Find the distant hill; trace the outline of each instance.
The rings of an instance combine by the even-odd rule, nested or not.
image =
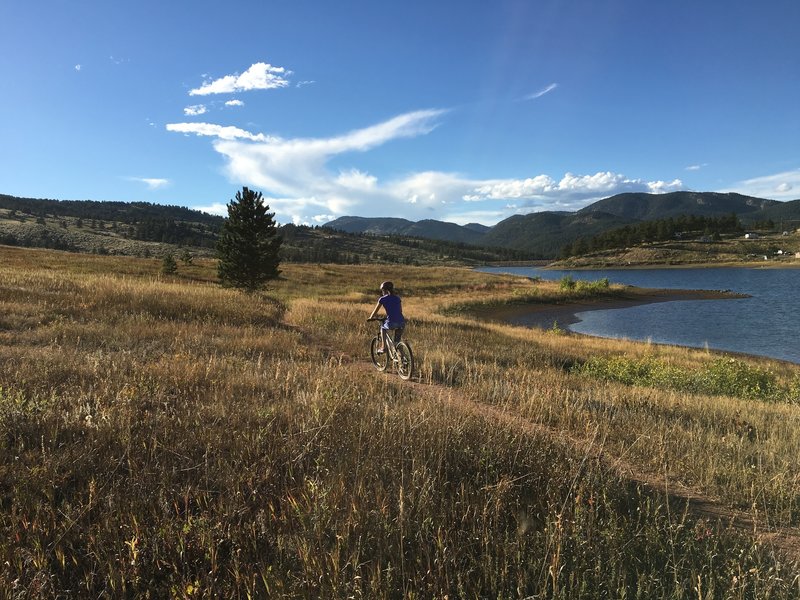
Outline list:
[[[492,228],[483,224],[475,223],[469,223],[463,226],[464,228],[472,230],[482,234],[487,232]]]
[[[453,223],[434,220],[424,220],[416,222],[400,218],[369,218],[348,216],[336,219],[325,224],[327,228],[352,233],[368,233],[378,235],[396,235],[440,240],[478,245],[483,245],[481,238],[490,227],[477,224],[462,226]]]
[[[760,220],[768,219],[774,221],[778,227],[785,229],[790,228],[796,228],[800,227],[800,200],[791,201],[774,204],[764,209],[760,214]],[[785,221],[785,226],[781,226]]]
[[[178,246],[194,249],[196,254],[212,254],[218,234],[224,220],[220,217],[178,206],[166,206],[141,202],[63,201],[48,199],[37,199],[0,195],[0,243],[28,247],[42,247],[80,252],[147,256],[164,254]]]
[[[733,212],[745,224],[771,220],[777,223],[795,221],[800,226],[800,201],[782,202],[732,193],[698,192],[683,191],[664,194],[630,193],[619,194],[596,202],[576,212],[560,212],[548,211],[512,216],[490,227],[473,224],[461,226],[455,224],[428,220],[415,223],[406,219],[343,217],[327,223],[327,227],[350,232],[369,232],[375,235],[405,235],[456,241],[490,247],[498,247],[517,250],[536,258],[552,259],[558,257],[562,248],[582,238],[587,238],[630,224],[690,215],[710,217],[730,216]]]
[[[0,244],[27,247],[41,247],[77,252],[161,258],[167,254],[202,256],[213,256],[223,218],[182,207],[140,203],[85,201],[65,201],[23,198],[0,194]],[[284,260],[295,262],[343,263],[348,264],[369,263],[432,264],[485,264],[491,262],[527,259],[520,251],[498,248],[484,248],[463,242],[424,238],[424,234],[436,235],[459,226],[452,224],[441,225],[435,221],[415,223],[400,219],[385,219],[383,225],[398,231],[410,230],[416,237],[395,234],[390,236],[370,234],[366,226],[363,233],[347,233],[326,228],[289,225],[278,227],[283,239],[282,252]],[[466,235],[480,236],[481,225],[476,230],[465,229]]]
[[[623,218],[638,221],[649,221],[684,215],[711,216],[721,216],[726,214],[735,213],[741,218],[745,217],[782,203],[778,201],[758,198],[732,193],[696,192],[682,191],[664,194],[630,193],[619,194],[596,202],[580,210],[578,214],[597,212],[603,212]]]
[[[165,220],[182,221],[217,226],[222,224],[224,218],[181,206],[163,205],[144,202],[129,202],[78,200],[60,200],[24,198],[0,194],[0,208],[35,216],[47,214],[56,217],[69,217],[130,223],[145,220]]]
[[[709,217],[730,216],[733,212],[745,226],[755,225],[787,230],[800,229],[800,200],[781,202],[740,195],[705,192],[676,192],[668,194],[625,193],[600,200],[576,212],[543,212],[512,216],[491,227],[475,223],[464,225],[428,219],[416,222],[401,218],[340,217],[321,228],[282,226],[285,235],[284,252],[288,260],[323,262],[402,262],[413,264],[458,261],[470,263],[507,260],[556,259],[566,246],[624,226],[690,215]],[[200,255],[212,255],[224,218],[183,207],[136,202],[69,201],[23,198],[0,194],[0,244],[45,247],[75,251],[160,256],[180,248],[188,248]]]
[[[593,235],[628,223],[631,220],[601,212],[592,212],[584,214],[561,212],[541,212],[524,215],[516,215],[500,222],[484,235],[482,243],[488,246],[496,246],[521,250],[531,253],[541,258],[554,258],[561,247],[587,235]]]

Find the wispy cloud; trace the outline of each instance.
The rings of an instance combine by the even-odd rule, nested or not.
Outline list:
[[[202,122],[200,123],[175,123],[165,125],[168,131],[205,136],[214,137],[223,140],[228,140],[245,139],[257,142],[268,142],[278,138],[271,138],[262,134],[254,134],[234,126],[223,126]]]
[[[704,163],[700,164],[696,164],[685,167],[687,171],[698,171],[708,166],[708,163]]]
[[[74,70],[80,72],[82,68],[82,66],[81,64],[77,64],[74,66]]]
[[[384,181],[357,166],[356,157],[350,158],[350,166],[330,170],[329,163],[346,164],[348,154],[365,152],[396,140],[427,135],[434,131],[447,111],[431,109],[406,113],[368,127],[333,137],[283,139],[210,124],[175,124],[166,126],[169,130],[217,137],[212,146],[226,159],[226,170],[231,181],[262,190],[280,220],[301,223],[317,223],[321,215],[332,218],[348,214],[375,216],[402,214],[410,218],[438,218],[462,223],[473,222],[494,223],[512,214],[548,210],[576,210],[595,200],[625,191],[664,192],[683,188],[682,181],[646,181],[611,172],[582,175],[568,173],[559,179],[542,174],[520,179],[473,179],[457,173],[420,171]],[[201,209],[219,214],[222,207],[201,207]]]
[[[130,181],[140,182],[145,184],[149,190],[156,190],[167,186],[170,184],[170,180],[163,178],[155,178],[133,177],[127,177],[126,179]]]
[[[229,100],[225,102],[225,106],[234,107],[239,107],[244,106],[244,102],[238,99],[232,99],[234,100]]]
[[[197,104],[199,105],[194,105],[188,106],[184,108],[184,115],[189,116],[198,116],[206,113],[208,109],[205,105],[201,104]]]
[[[230,93],[257,90],[274,89],[289,86],[288,76],[292,73],[282,67],[276,67],[267,63],[260,62],[252,65],[242,74],[227,75],[218,79],[205,82],[201,87],[190,90],[189,95],[196,96]]]
[[[529,94],[524,97],[524,100],[531,100],[540,98],[545,95],[553,91],[558,87],[558,83],[552,83],[544,88],[536,92]]]
[[[775,174],[745,180],[738,182],[729,188],[720,191],[725,192],[734,192],[757,197],[784,201],[789,200],[800,199],[800,168]]]

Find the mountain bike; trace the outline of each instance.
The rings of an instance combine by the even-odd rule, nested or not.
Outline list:
[[[392,330],[387,332],[384,353],[378,353],[382,342],[381,337],[382,333],[379,329],[379,334],[371,339],[370,346],[370,353],[372,362],[376,369],[382,372],[386,370],[391,362],[395,367],[401,379],[407,380],[411,378],[414,370],[414,362],[412,350],[409,344],[400,340],[402,330]],[[377,317],[367,321],[379,321],[382,325],[387,317]]]

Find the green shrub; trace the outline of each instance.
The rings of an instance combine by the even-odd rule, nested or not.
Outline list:
[[[783,402],[796,402],[800,394],[800,378],[796,377],[789,386],[781,386],[773,372],[732,358],[721,358],[702,368],[695,370],[674,366],[650,357],[635,359],[622,356],[594,357],[573,369],[574,372],[599,379],[618,382],[628,385],[639,385],[714,395],[724,395],[748,399]]]
[[[607,277],[591,282],[585,281],[581,281],[577,282],[577,290],[581,292],[600,292],[605,291],[609,289],[610,285],[609,279]]]

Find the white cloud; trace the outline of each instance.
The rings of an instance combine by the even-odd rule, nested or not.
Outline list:
[[[239,107],[244,106],[244,102],[238,99],[234,99],[225,102],[225,106],[234,107]]]
[[[298,88],[302,87],[316,83],[315,81],[311,80],[304,80],[306,81],[301,81],[296,84],[297,89]]]
[[[403,138],[422,136],[433,131],[447,110],[422,110],[399,115],[377,124],[330,138],[307,138],[283,139],[205,123],[183,123],[167,125],[167,130],[215,137],[213,148],[225,158],[228,178],[238,185],[246,185],[263,191],[279,221],[301,223],[319,222],[319,215],[332,218],[345,215],[376,216],[402,215],[410,219],[434,218],[462,223],[473,222],[494,223],[513,214],[547,210],[576,210],[593,201],[618,193],[635,191],[657,193],[682,189],[683,183],[677,179],[669,182],[634,179],[609,171],[586,175],[567,173],[557,180],[544,173],[517,179],[474,179],[460,174],[429,170],[381,180],[375,175],[358,168],[355,155],[349,158],[351,166],[333,170],[327,165],[334,159],[340,164],[348,160],[347,155],[366,152],[381,145]]]
[[[74,67],[75,70],[79,72],[82,68],[82,65],[80,64],[76,64]]]
[[[202,122],[204,123],[175,123],[166,125],[166,130],[188,134],[193,133],[199,136],[206,136],[215,137],[224,140],[247,139],[252,141],[261,142],[277,141],[277,138],[270,138],[262,134],[254,134],[233,126],[223,126]]]
[[[536,92],[530,94],[524,97],[524,100],[531,100],[540,98],[545,95],[553,91],[558,87],[558,83],[552,83],[544,88]]]
[[[199,104],[195,105],[188,106],[184,108],[184,114],[187,116],[198,116],[207,113],[207,108],[204,104]]]
[[[670,182],[660,181],[648,182],[646,183],[649,193],[658,194],[667,193],[677,191],[684,189],[683,182],[679,179],[675,179]]]
[[[192,90],[188,93],[193,96],[230,93],[253,90],[275,89],[289,86],[288,76],[291,72],[282,67],[276,67],[267,63],[260,62],[252,65],[242,74],[228,75],[218,79],[206,82],[200,87]]]
[[[701,163],[703,164],[698,164],[687,166],[686,169],[688,171],[698,171],[708,166],[708,163]]]
[[[248,144],[228,138],[214,142],[214,148],[228,160],[228,171],[230,178],[238,182],[247,182],[256,187],[315,206],[334,206],[341,207],[350,205],[351,186],[369,186],[369,175],[355,172],[336,176],[325,170],[325,165],[332,157],[350,152],[363,152],[394,139],[412,137],[427,133],[436,127],[435,119],[445,111],[428,110],[404,114],[373,126],[350,132],[341,136],[324,139],[301,139],[283,140],[279,138],[265,139],[263,144]],[[327,212],[337,212],[341,209],[331,208]]]
[[[151,190],[156,190],[167,186],[170,184],[170,180],[162,178],[154,178],[132,177],[128,177],[127,180],[143,183]]]
[[[739,182],[722,192],[734,192],[755,197],[785,201],[789,200],[800,199],[800,168],[775,174],[750,179]]]
[[[353,169],[348,172],[343,172],[337,177],[336,182],[341,186],[348,189],[366,191],[375,189],[377,184],[377,178],[373,176],[361,172],[355,169]]]
[[[474,202],[489,200],[512,200],[520,199],[544,202],[555,199],[562,204],[573,204],[580,200],[604,197],[619,193],[636,191],[654,193],[662,193],[680,189],[684,186],[678,178],[669,183],[661,181],[648,182],[638,179],[629,179],[623,175],[610,172],[599,172],[593,175],[575,175],[567,172],[558,183],[547,175],[540,175],[525,179],[511,179],[487,181],[480,185],[464,196],[464,200]]]
[[[198,206],[194,207],[195,209],[209,214],[221,216],[227,216],[227,204],[219,203],[213,203],[212,205],[206,206]]]

